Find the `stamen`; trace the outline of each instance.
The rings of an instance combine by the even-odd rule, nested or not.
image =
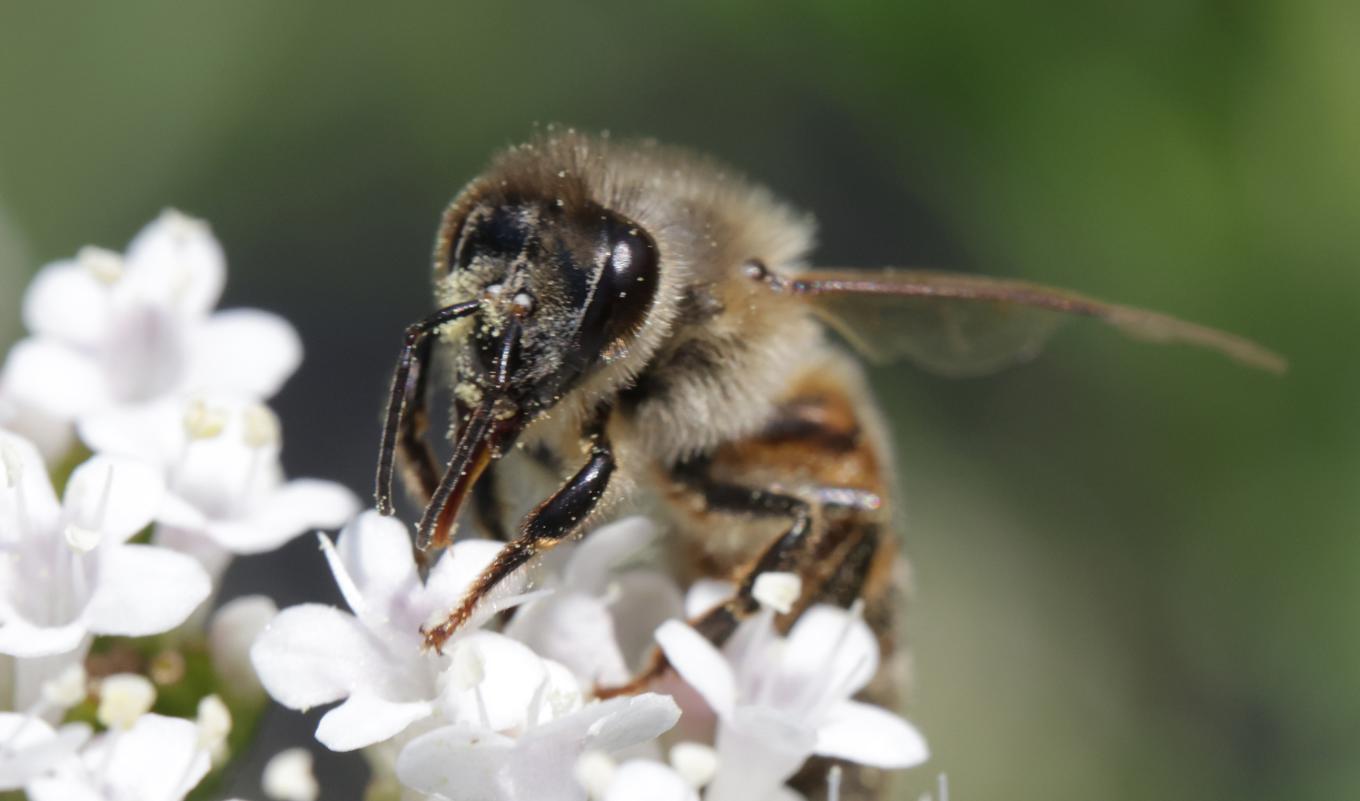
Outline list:
[[[756,577],[751,595],[762,605],[780,614],[788,614],[801,594],[802,585],[801,578],[795,573],[770,571],[762,573]]]
[[[209,406],[203,399],[192,399],[187,406],[183,420],[184,430],[190,440],[197,440],[210,439],[219,435],[226,426],[228,419],[227,415],[223,410]]]
[[[252,448],[261,448],[278,445],[281,440],[281,427],[278,417],[273,411],[263,404],[253,404],[244,411],[243,416],[244,429],[243,436],[245,443]]]
[[[199,702],[197,710],[197,731],[199,748],[213,756],[214,762],[222,754],[233,723],[230,711],[220,697],[214,694],[206,696]]]
[[[111,285],[117,282],[124,273],[124,264],[121,256],[115,252],[92,246],[85,246],[78,251],[76,259],[79,266],[87,271],[103,284]]]
[[[839,801],[842,778],[842,769],[840,765],[833,765],[828,769],[827,776],[827,801]]]
[[[71,549],[82,554],[87,553],[97,547],[102,538],[102,532],[96,529],[92,529],[80,526],[74,523],[68,523],[64,530],[65,541]]]
[[[151,709],[156,697],[155,686],[145,677],[135,674],[124,673],[111,675],[103,679],[100,685],[100,701],[97,712],[97,720],[106,727],[112,729],[125,730],[131,728],[140,717]]]
[[[313,758],[310,752],[300,746],[281,751],[269,760],[264,769],[261,784],[264,794],[279,801],[315,801],[319,795],[319,787],[313,771]]]

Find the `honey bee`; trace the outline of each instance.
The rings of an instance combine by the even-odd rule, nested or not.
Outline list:
[[[827,331],[879,362],[904,357],[935,371],[956,375],[990,371],[1031,357],[1066,316],[1091,316],[1138,338],[1199,345],[1268,371],[1283,370],[1282,358],[1244,339],[1181,320],[1025,282],[935,272],[826,270],[808,267],[814,229],[809,219],[711,161],[650,142],[626,143],[569,132],[551,132],[505,151],[458,195],[443,216],[432,265],[436,312],[406,329],[383,430],[376,491],[377,507],[390,515],[394,467],[399,464],[423,510],[416,537],[421,552],[449,546],[460,511],[468,505],[482,528],[508,543],[446,620],[425,631],[426,647],[439,650],[497,585],[540,554],[618,510],[648,501],[661,509],[673,530],[668,558],[681,578],[730,577],[737,587],[731,598],[690,622],[717,644],[759,607],[752,594],[757,575],[789,570],[801,576],[801,598],[781,619],[786,625],[812,603],[851,604],[860,599],[885,648],[891,648],[898,572],[892,528],[893,460],[884,423],[858,363]],[[543,467],[558,485],[520,521],[507,520],[499,478],[518,461]],[[434,362],[448,370],[452,394],[451,454],[441,464],[427,438],[429,375]],[[658,653],[626,687],[600,688],[599,695],[638,691],[666,670],[663,657]]]

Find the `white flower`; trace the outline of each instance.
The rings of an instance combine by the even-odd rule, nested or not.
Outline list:
[[[262,403],[223,396],[197,396],[190,398],[168,398],[135,407],[112,410],[81,423],[81,437],[98,452],[133,456],[158,467],[165,477],[170,496],[160,513],[156,542],[197,557],[215,576],[224,569],[232,554],[249,554],[273,550],[306,530],[338,527],[357,512],[360,504],[351,492],[335,482],[304,478],[285,481],[280,460],[281,428],[273,412]]]
[[[873,634],[857,615],[831,606],[813,606],[798,619],[786,639],[778,636],[773,629],[773,610],[766,609],[739,629],[722,653],[695,630],[679,621],[668,621],[659,628],[655,636],[672,666],[704,699],[720,719],[717,733],[718,770],[705,795],[706,801],[755,801],[772,797],[812,754],[886,768],[903,768],[922,763],[929,755],[923,738],[910,724],[884,709],[849,699],[871,679],[878,667],[878,649]]]
[[[59,455],[70,442],[70,423],[105,411],[169,396],[216,391],[263,399],[275,393],[301,360],[301,343],[290,325],[275,315],[248,309],[211,313],[222,291],[226,271],[221,247],[204,223],[169,210],[134,237],[125,255],[87,247],[73,259],[48,264],[34,279],[24,296],[23,315],[31,335],[14,347],[0,372],[1,423],[41,435],[49,458]]]
[[[576,779],[576,768],[583,754],[591,752],[614,753],[651,740],[670,729],[679,718],[679,709],[668,696],[649,694],[590,703],[556,718],[546,704],[532,709],[525,729],[501,732],[485,725],[462,723],[441,728],[416,737],[403,749],[397,761],[397,772],[402,783],[416,790],[450,801],[584,801],[587,793]],[[540,713],[547,716],[547,722],[534,722]]]
[[[450,664],[449,658],[422,652],[420,627],[454,608],[472,581],[500,550],[499,543],[474,540],[459,542],[446,551],[423,585],[418,577],[409,533],[401,523],[368,510],[345,527],[335,544],[323,536],[320,543],[341,591],[353,615],[321,604],[306,604],[282,610],[252,647],[252,661],[265,689],[277,702],[297,710],[345,700],[321,719],[316,737],[331,750],[353,750],[386,740],[433,713],[440,673]],[[492,603],[465,630],[471,633],[479,622],[504,606]],[[518,583],[510,581],[505,590],[513,592]]]
[[[31,801],[180,801],[208,772],[210,765],[209,754],[199,746],[194,722],[147,713],[127,730],[109,732],[95,738],[76,758],[68,759],[47,774],[28,781],[24,788]]]
[[[0,712],[0,792],[19,789],[33,779],[49,772],[62,763],[72,758],[91,735],[90,726],[82,723],[67,724],[56,730],[45,721],[31,716]]]
[[[158,547],[128,543],[129,538],[149,524],[164,495],[164,484],[154,471],[133,461],[97,456],[76,468],[59,505],[36,449],[24,439],[0,429],[0,653],[20,658],[14,666],[14,708],[23,709],[35,702],[41,682],[71,662],[79,662],[92,634],[142,636],[163,632],[181,623],[210,592],[210,581],[201,567],[189,557]]]
[[[553,588],[552,594],[520,608],[504,632],[528,644],[536,653],[567,665],[581,682],[606,686],[625,683],[650,644],[652,631],[664,620],[681,614],[681,596],[672,579],[656,570],[637,567],[617,574],[610,571],[644,549],[656,535],[655,526],[643,517],[632,517],[601,527],[577,544],[562,545],[558,551],[567,553],[558,580],[544,582]]]

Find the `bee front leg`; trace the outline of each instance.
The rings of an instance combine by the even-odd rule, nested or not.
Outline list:
[[[441,652],[443,646],[471,617],[479,605],[499,584],[541,552],[551,549],[574,534],[595,509],[606,490],[615,468],[614,454],[607,439],[600,434],[592,447],[589,460],[568,482],[527,516],[521,525],[519,537],[507,544],[473,584],[459,605],[445,621],[431,629],[423,631],[426,649]]]
[[[434,455],[423,435],[427,427],[426,397],[427,391],[426,371],[432,352],[432,335],[445,325],[475,312],[479,306],[478,300],[443,308],[407,328],[394,375],[384,419],[375,487],[375,499],[378,510],[385,515],[393,515],[392,480],[395,459],[399,454],[407,470],[407,475],[427,503],[438,483]]]

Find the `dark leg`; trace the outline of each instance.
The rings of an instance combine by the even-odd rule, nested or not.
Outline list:
[[[862,491],[828,488],[818,491],[813,500],[820,514],[814,514],[813,506],[799,498],[767,490],[754,490],[730,484],[716,483],[693,474],[681,475],[680,479],[701,491],[709,509],[760,516],[786,516],[794,519],[790,527],[766,547],[757,558],[740,570],[736,592],[726,602],[689,621],[690,625],[716,645],[724,644],[741,622],[760,608],[753,594],[757,578],[764,572],[795,571],[805,578],[818,576],[817,561],[808,546],[812,544],[818,550],[835,549],[836,543],[819,542],[825,537],[838,535],[842,527],[825,525],[825,512],[832,509],[876,508],[879,502],[876,496]],[[596,687],[596,697],[605,698],[640,692],[665,673],[669,666],[660,649],[653,649],[644,668],[629,682],[621,687]]]
[[[446,307],[418,322],[408,326],[391,387],[380,447],[379,464],[375,484],[375,501],[380,514],[393,515],[392,494],[392,482],[394,458],[399,432],[404,450],[421,439],[415,429],[423,427],[425,420],[423,391],[425,384],[422,374],[429,359],[431,350],[426,338],[444,324],[473,313],[480,305],[480,301],[470,301]],[[413,462],[421,488],[429,487],[432,493],[435,482],[432,455],[428,464],[428,476],[420,474],[422,462],[419,457]],[[408,405],[413,395],[417,395],[414,420],[403,430]]]
[[[440,652],[443,646],[472,615],[478,606],[495,587],[539,553],[552,548],[572,535],[595,508],[606,489],[615,467],[614,456],[607,440],[599,438],[586,465],[551,497],[542,503],[523,521],[519,537],[507,544],[471,587],[460,604],[445,621],[432,629],[424,630],[425,648]]]
[[[435,453],[425,436],[428,429],[428,413],[427,398],[428,370],[422,368],[428,364],[434,339],[426,337],[419,343],[413,363],[413,368],[408,378],[407,395],[410,404],[399,425],[395,456],[409,493],[415,496],[418,503],[423,506],[428,503],[438,484],[437,459]]]

